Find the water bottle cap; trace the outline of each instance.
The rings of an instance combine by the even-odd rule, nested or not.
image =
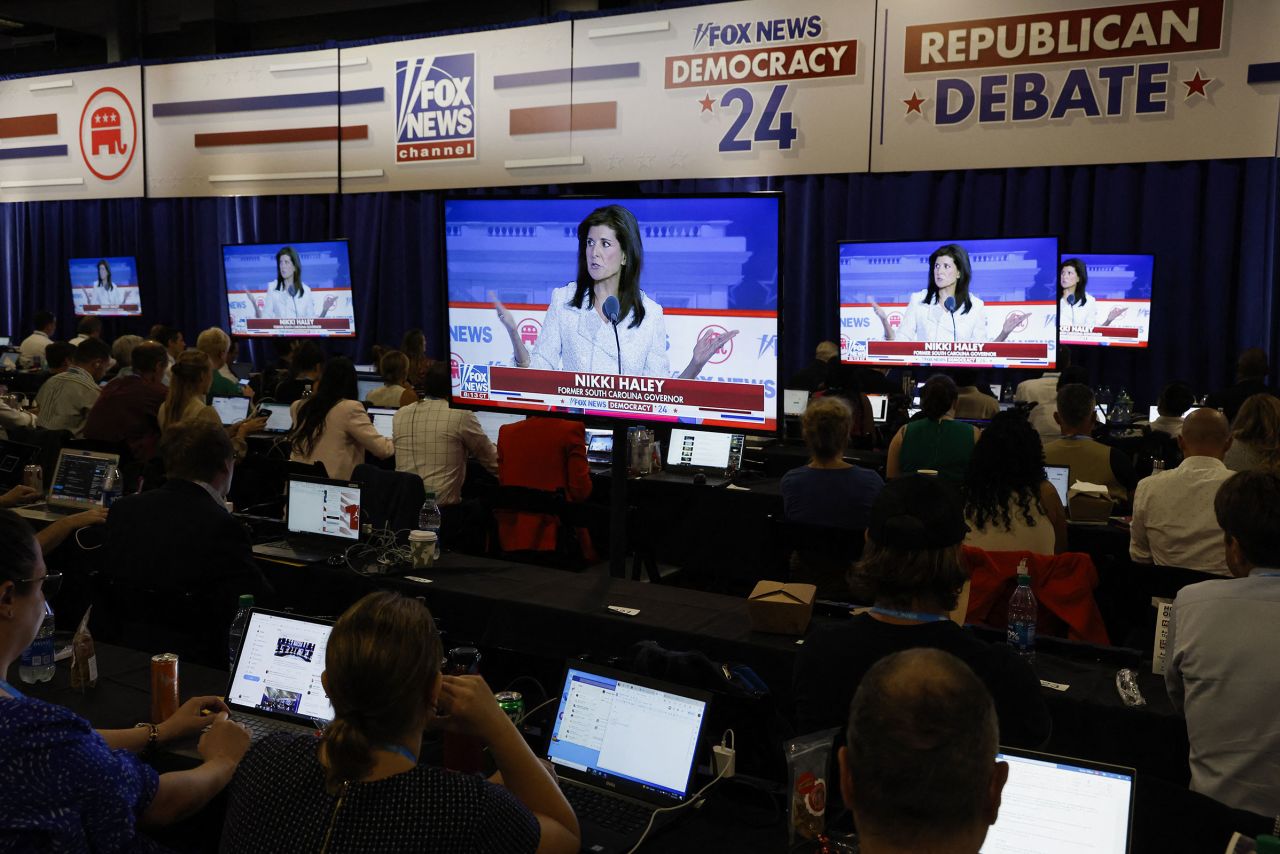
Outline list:
[[[253,607],[255,603],[254,596],[251,594],[240,594],[238,601],[238,608],[249,608]]]

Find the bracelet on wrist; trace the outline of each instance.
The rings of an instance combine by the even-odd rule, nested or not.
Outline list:
[[[144,753],[153,750],[158,743],[158,738],[159,734],[158,725],[148,722],[135,724],[135,728],[149,728],[147,744],[142,748]]]

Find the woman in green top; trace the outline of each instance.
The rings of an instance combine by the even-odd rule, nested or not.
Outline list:
[[[921,408],[924,418],[909,422],[895,435],[889,447],[886,465],[886,473],[889,479],[921,471],[934,470],[939,477],[958,482],[964,479],[979,431],[971,425],[952,420],[950,414],[958,398],[958,389],[950,377],[939,374],[928,379],[921,393]]]

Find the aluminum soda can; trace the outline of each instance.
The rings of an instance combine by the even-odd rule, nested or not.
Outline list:
[[[179,677],[178,673],[179,655],[171,653],[154,655],[151,659],[151,722],[157,724],[166,720],[176,712],[180,704],[179,697]]]
[[[39,493],[43,494],[43,470],[40,464],[33,463],[25,466],[23,472],[23,485],[27,486],[35,490]]]

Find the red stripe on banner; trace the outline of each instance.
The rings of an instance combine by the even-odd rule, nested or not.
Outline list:
[[[35,115],[0,118],[0,138],[14,138],[45,135],[56,135],[58,131],[57,114],[42,114]]]
[[[200,133],[194,135],[194,144],[196,148],[242,145],[249,145],[338,140],[339,135],[337,126],[316,127],[230,132]],[[341,140],[368,139],[368,125],[358,125],[356,126],[342,126],[341,131]]]
[[[617,101],[512,109],[509,114],[509,134],[513,136],[566,131],[579,131],[617,128]]]
[[[763,412],[765,406],[763,386],[744,383],[725,383],[567,371],[554,371],[494,366],[490,370],[490,392],[526,393],[559,396],[589,397],[608,403],[670,404],[692,406],[719,411]]]
[[[762,317],[771,318],[776,316],[776,312],[769,310],[702,309],[670,308],[664,308],[663,312],[667,315],[694,316]],[[493,302],[457,301],[449,301],[449,308],[470,309],[493,309]],[[504,307],[513,311],[546,311],[547,304],[530,304],[504,303]]]
[[[962,342],[914,342],[892,341],[867,341],[869,356],[906,357],[925,359],[939,356],[970,355],[974,357],[991,356],[1003,359],[1042,359],[1047,357],[1048,345],[1043,343],[994,343],[970,344]]]
[[[1094,327],[1093,332],[1106,337],[1129,338],[1139,338],[1139,329],[1135,328],[1115,327]]]

